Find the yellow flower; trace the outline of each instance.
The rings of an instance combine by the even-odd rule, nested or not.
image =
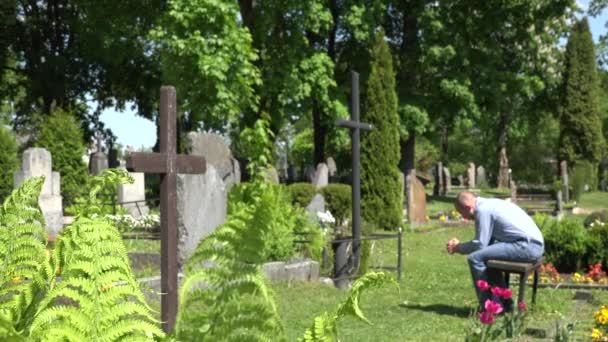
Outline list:
[[[441,215],[439,218],[440,221],[446,221],[447,217],[445,215]]]
[[[13,278],[12,277],[11,284],[15,285],[18,284],[22,281],[22,278],[19,276],[17,276]]]
[[[427,215],[426,217],[425,215],[425,220],[426,222],[430,221],[430,217]]]
[[[594,340],[598,340],[602,337],[602,333],[597,329],[593,329],[591,335],[592,339]]]
[[[577,283],[582,281],[583,278],[581,274],[579,273],[574,273],[572,280],[572,281]]]
[[[597,317],[597,322],[602,325],[605,325],[608,320],[608,317],[607,317],[603,315],[599,315],[601,316]]]

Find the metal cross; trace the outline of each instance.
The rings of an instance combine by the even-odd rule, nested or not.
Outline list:
[[[206,170],[206,160],[200,156],[180,155],[176,153],[176,92],[174,87],[164,85],[161,89],[160,108],[160,153],[151,153],[133,152],[125,158],[128,171],[161,174],[160,207],[161,233],[161,290],[163,294],[161,302],[161,317],[164,331],[169,333],[174,327],[177,311],[177,295],[178,291],[177,272],[178,268],[177,257],[177,243],[178,239],[177,222],[177,195],[176,186],[178,173],[187,174],[203,174]]]
[[[358,269],[360,258],[361,229],[360,226],[361,222],[360,213],[360,130],[369,131],[373,130],[373,125],[359,122],[359,75],[356,71],[351,71],[351,120],[346,120],[340,119],[336,120],[336,126],[351,129],[352,177],[352,224],[353,246],[353,266]]]

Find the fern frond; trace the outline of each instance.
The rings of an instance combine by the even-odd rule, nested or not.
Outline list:
[[[346,299],[339,307],[337,311],[337,316],[342,317],[348,315],[354,316],[364,322],[371,324],[363,314],[359,304],[360,297],[363,292],[371,288],[379,287],[388,283],[393,284],[398,287],[398,284],[394,277],[388,273],[382,272],[370,272],[355,281],[349,291]]]
[[[53,336],[60,340],[76,340],[115,341],[129,338],[135,340],[147,340],[164,336],[145,301],[142,293],[131,271],[126,251],[116,228],[103,218],[90,218],[80,215],[74,223],[63,231],[58,240],[56,255],[61,259],[58,263],[61,269],[61,279],[41,303],[31,328],[32,337],[37,338]]]
[[[326,312],[320,315],[315,318],[312,327],[306,330],[303,337],[299,341],[311,342],[316,341],[338,341],[337,321],[342,317],[347,315],[351,315],[366,323],[371,324],[364,315],[359,305],[360,296],[368,289],[381,286],[387,283],[395,284],[399,288],[398,284],[392,275],[382,272],[370,272],[355,281],[348,293],[344,302],[340,304],[334,313],[330,313]]]
[[[11,311],[11,316],[15,329],[22,330],[30,324],[37,300],[43,296],[49,285],[50,273],[49,255],[46,249],[47,240],[44,217],[38,206],[38,197],[44,181],[44,177],[34,177],[28,179],[5,200],[0,211],[0,310],[7,309]]]

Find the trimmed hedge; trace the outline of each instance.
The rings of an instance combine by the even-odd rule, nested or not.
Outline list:
[[[333,183],[321,188],[320,191],[324,198],[326,210],[330,211],[336,220],[336,224],[339,225],[351,216],[352,205],[351,186],[346,184]]]
[[[292,204],[297,205],[303,208],[306,208],[313,198],[317,191],[314,186],[310,183],[305,183],[294,183],[287,186],[286,188],[291,198]]]

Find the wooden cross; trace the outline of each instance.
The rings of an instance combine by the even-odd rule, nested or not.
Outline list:
[[[178,290],[177,273],[178,269],[177,256],[177,243],[178,239],[177,222],[177,195],[176,186],[178,173],[187,174],[201,174],[206,172],[206,161],[202,156],[176,155],[176,92],[174,87],[164,85],[161,89],[160,108],[160,153],[150,153],[132,152],[126,159],[127,169],[132,172],[140,172],[161,174],[160,207],[161,233],[161,291],[163,295],[161,302],[161,317],[164,331],[168,333],[172,331],[175,322],[177,311],[177,296]]]
[[[356,71],[351,71],[351,120],[346,120],[340,119],[336,120],[336,126],[351,129],[352,177],[352,224],[353,246],[353,266],[358,269],[360,258],[361,229],[360,226],[361,222],[360,215],[360,130],[370,131],[373,130],[373,125],[359,122],[359,75]]]

